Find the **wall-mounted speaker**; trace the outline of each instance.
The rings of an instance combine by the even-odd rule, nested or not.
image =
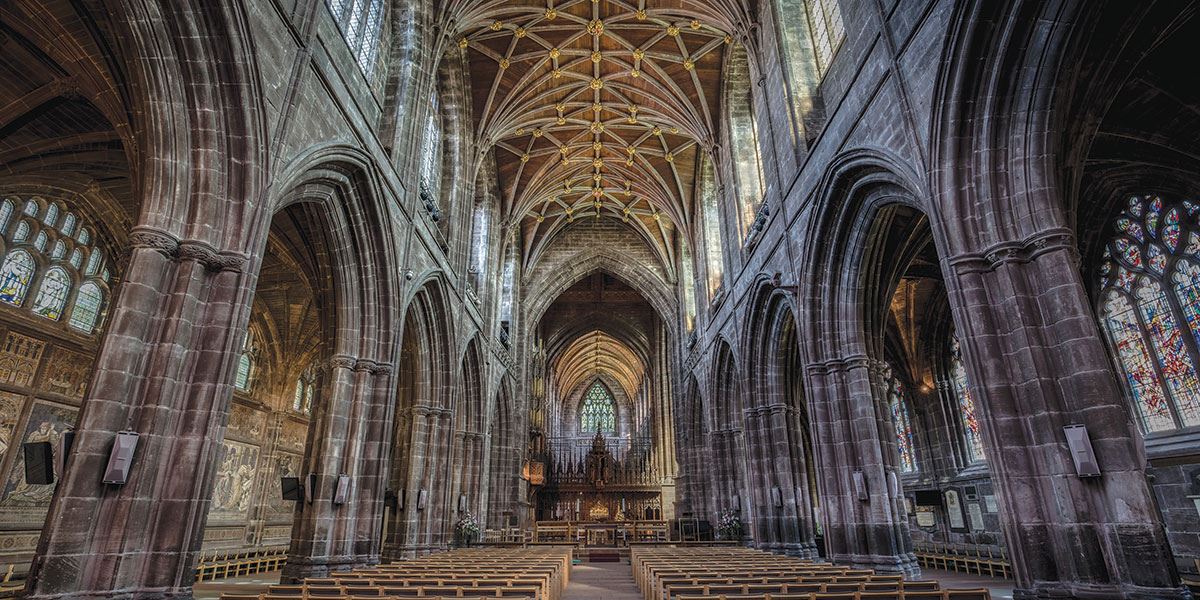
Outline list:
[[[384,506],[388,509],[394,512],[398,510],[398,497],[396,491],[389,489],[385,489],[384,494]]]
[[[53,449],[54,466],[54,470],[58,477],[62,477],[66,469],[66,462],[73,444],[75,434],[75,430],[67,430],[60,436],[57,447]]]
[[[783,499],[782,490],[776,486],[771,488],[771,495],[773,506],[777,508],[783,508]]]
[[[464,494],[460,494],[458,498],[458,512],[465,512],[467,509],[467,496]]]
[[[417,510],[421,511],[425,509],[427,503],[428,491],[424,489],[421,489],[418,494],[417,505]]]
[[[309,473],[305,479],[304,485],[303,496],[307,503],[311,505],[315,499],[318,484],[317,479],[317,475],[314,473]]]
[[[1079,477],[1100,477],[1101,471],[1087,430],[1084,425],[1070,425],[1064,427],[1064,433]]]
[[[128,479],[139,438],[139,434],[132,431],[122,431],[117,433],[102,480],[104,484],[124,485]]]
[[[869,499],[866,482],[864,475],[861,471],[854,471],[852,476],[855,493],[857,497],[860,501],[868,501]]]
[[[52,446],[51,442],[30,442],[23,444],[24,456],[25,478],[28,483],[42,485],[54,483],[54,466]]]
[[[304,498],[304,491],[299,477],[281,477],[281,485],[282,499],[290,501],[302,501]]]
[[[344,505],[349,499],[351,484],[351,480],[349,476],[345,474],[339,474],[336,480],[333,501],[333,505]]]

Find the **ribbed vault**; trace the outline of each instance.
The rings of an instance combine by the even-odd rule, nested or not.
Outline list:
[[[567,0],[508,0],[488,2],[461,0],[450,4],[450,15],[459,33],[458,44],[468,55],[477,139],[495,150],[499,179],[509,214],[522,225],[526,259],[535,256],[557,231],[578,217],[613,218],[629,224],[661,254],[664,264],[673,264],[673,234],[678,225],[688,221],[697,163],[716,137],[720,79],[725,48],[732,43],[730,13],[721,3],[692,0]]]
[[[561,390],[573,390],[587,380],[595,379],[602,373],[608,373],[619,383],[629,397],[635,397],[641,385],[645,370],[643,362],[630,347],[603,331],[596,330],[577,338],[558,355],[554,363],[556,378]]]

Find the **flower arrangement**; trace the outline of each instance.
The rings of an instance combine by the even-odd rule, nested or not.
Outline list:
[[[742,536],[742,524],[736,510],[728,509],[721,514],[717,524],[717,531],[720,538],[726,540],[739,540]]]
[[[458,519],[454,526],[454,531],[456,539],[463,545],[469,545],[474,538],[480,533],[480,527],[476,518],[470,511],[466,511],[465,514]]]

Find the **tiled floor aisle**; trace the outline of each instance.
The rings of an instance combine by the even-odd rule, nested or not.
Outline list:
[[[592,563],[584,562],[572,568],[570,582],[562,600],[640,600],[642,597],[633,580],[631,566],[627,562],[611,563]]]

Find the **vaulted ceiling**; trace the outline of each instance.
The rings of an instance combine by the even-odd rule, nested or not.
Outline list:
[[[723,3],[705,0],[501,0],[489,2],[463,0],[450,3],[449,16],[457,25],[459,48],[467,53],[477,140],[494,147],[499,181],[510,218],[521,223],[526,258],[533,256],[562,228],[580,218],[613,218],[628,224],[655,248],[666,265],[673,264],[673,235],[690,217],[698,163],[716,138],[722,65],[735,16]]]

